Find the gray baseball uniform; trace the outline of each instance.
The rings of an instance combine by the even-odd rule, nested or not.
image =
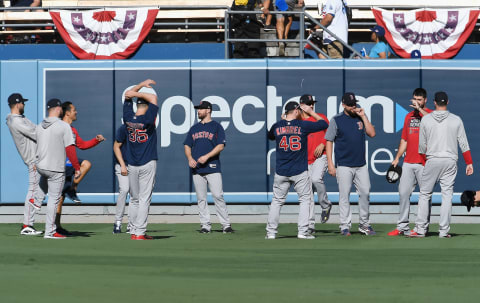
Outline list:
[[[370,227],[369,216],[369,204],[370,182],[368,170],[365,159],[366,150],[365,141],[365,128],[364,123],[361,118],[357,116],[353,117],[343,112],[332,118],[324,138],[328,141],[335,142],[334,150],[337,169],[336,174],[339,191],[340,225],[340,230],[350,230],[351,226],[350,192],[353,182],[359,196],[359,230],[364,233],[368,232]]]
[[[65,148],[76,143],[69,124],[56,117],[46,117],[38,127],[36,131],[37,139],[36,166],[38,171],[41,176],[37,192],[37,196],[36,200],[40,200],[48,192],[48,197],[46,218],[45,237],[52,236],[56,232],[55,217],[56,209],[60,199],[65,180],[65,171],[66,153]]]
[[[424,168],[420,185],[420,193],[418,205],[418,212],[414,231],[420,235],[425,235],[428,228],[428,217],[429,209],[428,204],[433,192],[434,185],[438,182],[441,188],[442,200],[440,212],[439,231],[440,237],[447,236],[450,229],[450,224],[453,189],[457,171],[458,149],[457,145],[459,145],[467,164],[471,164],[471,159],[470,150],[462,120],[457,116],[445,110],[446,111],[435,111],[423,118],[420,125],[419,144],[419,153],[426,155],[427,161]]]
[[[121,222],[124,214],[127,196],[129,192],[129,180],[128,175],[124,177],[121,173],[121,168],[120,164],[116,164],[115,167],[115,173],[117,177],[119,188],[119,192],[117,198],[116,210],[116,214],[115,218],[117,222]]]
[[[316,190],[318,198],[318,201],[322,209],[326,209],[331,206],[331,202],[328,199],[326,188],[324,181],[324,177],[327,170],[328,166],[326,155],[322,155],[321,157],[316,159],[313,163],[308,165],[308,171],[314,190]],[[310,205],[309,228],[314,229],[315,227],[315,215],[314,192],[312,189],[312,202]]]
[[[40,177],[35,168],[35,157],[37,145],[36,142],[36,125],[33,123],[23,115],[9,114],[7,117],[7,124],[17,149],[21,157],[28,168],[29,176],[29,184],[27,193],[24,204],[25,205],[24,212],[24,218],[23,225],[33,226],[34,222],[34,217],[36,209],[41,207],[44,197],[39,197],[41,200],[35,200],[35,190],[38,185]]]

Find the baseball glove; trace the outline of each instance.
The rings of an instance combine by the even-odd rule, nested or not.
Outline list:
[[[475,202],[475,198],[476,192],[471,190],[467,190],[463,192],[461,196],[461,203],[467,207],[467,211],[470,212],[470,209],[475,206],[477,206],[478,202]]]
[[[386,176],[387,182],[390,183],[395,183],[400,179],[402,172],[402,167],[399,165],[395,166],[391,165],[387,171]]]

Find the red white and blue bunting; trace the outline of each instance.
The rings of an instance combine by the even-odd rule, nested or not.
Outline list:
[[[378,8],[372,8],[377,23],[385,28],[386,32],[385,37],[389,44],[396,54],[404,58],[410,58],[411,51],[419,50],[423,59],[447,59],[455,56],[462,47],[470,35],[474,28],[480,11],[475,9],[421,9],[404,12],[390,11]]]
[[[60,34],[69,48],[76,57],[80,59],[126,59],[137,50],[149,32],[152,27],[158,12],[157,8],[110,8],[107,10],[69,11],[65,10],[52,10],[50,14]]]

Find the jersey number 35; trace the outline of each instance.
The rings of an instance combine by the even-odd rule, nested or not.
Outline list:
[[[145,142],[148,140],[148,134],[145,132],[148,130],[134,129],[129,127],[128,129],[129,135],[129,141],[132,142],[144,143]]]

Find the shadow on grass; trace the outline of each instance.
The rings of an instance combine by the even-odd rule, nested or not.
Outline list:
[[[70,238],[79,237],[90,237],[96,235],[96,233],[94,232],[72,231],[71,232],[70,230],[69,235],[66,236]]]
[[[175,238],[175,236],[152,236],[154,240],[159,240],[164,239]]]

